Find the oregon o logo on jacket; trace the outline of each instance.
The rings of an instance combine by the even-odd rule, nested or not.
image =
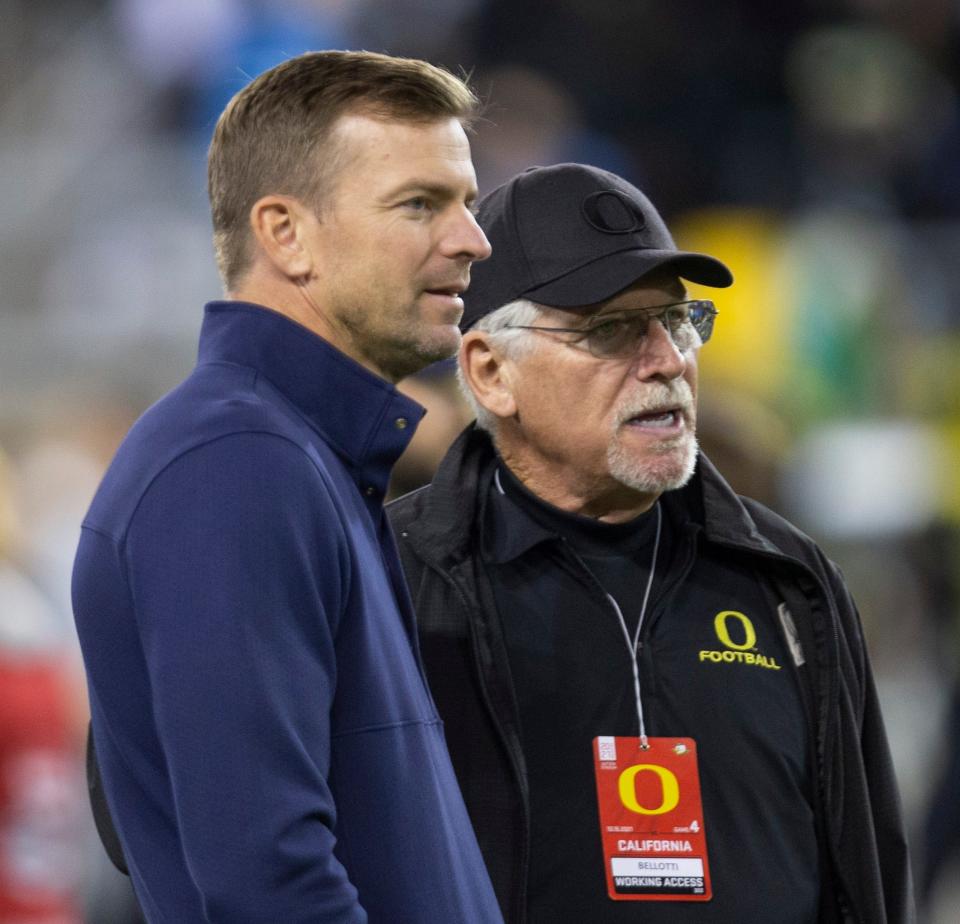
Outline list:
[[[737,611],[729,610],[718,613],[713,621],[717,637],[727,648],[737,650],[748,650],[754,648],[756,643],[756,633],[752,623],[746,615]],[[741,624],[745,638],[743,643],[734,643],[729,630],[729,621],[732,618]]]
[[[726,610],[717,613],[713,620],[715,633],[725,650],[700,650],[699,661],[720,664],[745,664],[778,671],[781,669],[774,657],[761,654],[756,649],[757,635],[753,623],[744,613],[734,610]]]

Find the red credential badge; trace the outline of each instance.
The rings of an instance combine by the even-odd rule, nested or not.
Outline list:
[[[695,741],[689,738],[648,738],[649,749],[643,750],[637,737],[600,736],[594,739],[594,754],[602,844],[609,898],[619,901],[708,901],[712,898]]]

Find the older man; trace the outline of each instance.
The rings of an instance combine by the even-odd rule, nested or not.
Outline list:
[[[206,306],[197,367],[185,382],[146,413],[121,446],[84,522],[74,574],[75,613],[89,680],[93,732],[105,793],[138,898],[149,922],[325,922],[497,922],[501,916],[463,803],[417,655],[413,617],[382,503],[391,467],[407,444],[423,411],[393,387],[399,378],[455,351],[470,265],[490,253],[472,212],[476,181],[465,131],[477,102],[463,82],[427,63],[359,52],[322,52],[291,59],[260,76],[233,98],[218,122],[209,156],[210,193],[218,260],[228,298]]]
[[[678,251],[654,206],[633,186],[601,169],[569,164],[525,171],[486,197],[478,213],[494,256],[476,269],[466,301],[459,369],[478,421],[452,447],[432,484],[389,507],[418,614],[422,650],[463,791],[506,918],[511,922],[810,924],[815,921],[909,922],[912,889],[894,779],[856,609],[836,569],[809,539],[758,503],[738,497],[696,447],[697,353],[711,335],[716,313],[711,301],[690,298],[682,280],[722,287],[733,282],[728,268],[709,256]]]

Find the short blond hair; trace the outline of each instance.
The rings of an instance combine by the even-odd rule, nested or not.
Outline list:
[[[208,154],[208,182],[217,264],[226,289],[232,290],[250,263],[248,215],[253,203],[270,193],[292,196],[319,210],[323,196],[342,161],[331,134],[338,119],[349,112],[387,120],[427,123],[453,117],[468,129],[479,112],[479,100],[465,81],[425,61],[362,51],[324,51],[307,53],[286,61],[261,74],[231,99],[217,122]]]

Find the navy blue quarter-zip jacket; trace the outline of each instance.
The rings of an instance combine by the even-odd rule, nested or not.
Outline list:
[[[207,306],[197,367],[187,380],[142,416],[118,451],[84,522],[74,573],[74,607],[89,683],[93,734],[106,796],[139,901],[150,924],[297,924],[358,924],[364,922],[496,924],[501,918],[447,753],[442,728],[420,667],[413,616],[382,502],[391,467],[413,434],[423,409],[304,328],[273,311],[244,303],[222,302]]]

